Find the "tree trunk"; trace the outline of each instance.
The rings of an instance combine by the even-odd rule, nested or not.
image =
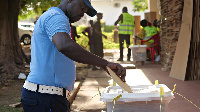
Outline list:
[[[23,59],[26,58],[20,44],[18,30],[18,24],[19,6],[20,0],[0,0],[0,41],[0,77],[3,74],[13,75],[14,76],[19,74],[20,73],[24,73],[25,71],[25,67],[23,63]]]

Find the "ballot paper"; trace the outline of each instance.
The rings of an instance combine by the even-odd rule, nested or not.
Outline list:
[[[127,83],[122,81],[108,66],[107,68],[113,80],[122,88],[129,93],[133,93],[133,92],[130,87]]]

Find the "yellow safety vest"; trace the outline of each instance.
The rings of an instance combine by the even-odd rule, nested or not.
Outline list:
[[[153,27],[147,26],[145,28],[144,26],[145,33],[146,31],[146,36],[152,36],[156,34],[157,34],[157,28],[156,28],[152,26]]]
[[[135,25],[134,22],[134,17],[128,13],[122,13],[123,17],[123,22],[122,24],[120,20],[119,27],[119,34],[128,34],[132,35],[134,30]]]
[[[158,33],[160,29],[158,26],[157,29]]]
[[[157,27],[151,26],[151,36],[152,36],[158,33]]]
[[[144,27],[144,29],[146,33],[145,37],[146,36],[150,36],[150,37],[156,34],[157,34],[157,28],[153,26],[152,27],[148,26]],[[147,42],[153,43],[155,41],[152,39]]]

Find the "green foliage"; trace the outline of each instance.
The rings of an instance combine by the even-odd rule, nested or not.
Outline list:
[[[81,34],[82,32],[86,27],[85,25],[80,25],[76,27],[77,33],[77,34]]]
[[[19,19],[28,19],[32,17],[33,17],[33,18],[37,16],[35,15],[41,15],[44,10],[48,10],[50,7],[60,5],[58,4],[62,1],[60,0],[21,0],[20,2],[20,6]]]
[[[103,34],[107,36],[107,39],[106,39],[103,37],[102,36],[103,40],[103,48],[106,49],[119,49],[119,43],[115,43],[114,40],[114,36],[113,32],[108,32],[110,33],[106,32],[103,32]],[[85,49],[89,50],[89,45],[88,44],[89,40],[88,37],[84,36],[83,34],[79,34],[80,36],[80,38],[78,38],[77,37],[76,42]],[[130,39],[131,47],[133,44],[133,40],[131,35]],[[124,48],[126,48],[126,42],[124,42]]]
[[[18,19],[21,20],[26,20],[31,18],[35,18],[37,15],[35,12],[31,11],[27,11],[27,14],[25,14],[25,13],[18,16]]]
[[[114,40],[114,36],[113,32],[108,32],[110,33],[104,32],[102,33],[105,34],[107,37],[107,39],[103,38],[103,48],[106,49],[114,49],[119,48],[119,43],[115,43]]]
[[[103,48],[106,49],[118,49],[119,47],[119,43],[115,43],[112,41],[106,40],[108,39],[103,39]]]
[[[144,10],[148,9],[148,0],[133,0],[132,3],[133,7],[133,11],[146,11]]]
[[[103,38],[103,48],[106,49],[118,49],[119,47],[119,43],[115,43],[114,41],[113,32],[108,33],[104,32],[102,33],[105,34],[108,38],[107,39]],[[80,38],[78,38],[77,37],[76,42],[85,49],[89,50],[89,45],[88,44],[89,40],[88,37],[84,36],[83,34],[79,34],[80,36]]]
[[[89,38],[82,34],[78,34],[80,35],[80,38],[76,38],[76,42],[85,49],[89,50],[89,44],[88,46]]]
[[[114,26],[105,25],[104,30],[104,32],[112,32],[114,30]]]

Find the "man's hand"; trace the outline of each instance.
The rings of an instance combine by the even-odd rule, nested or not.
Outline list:
[[[113,71],[115,72],[118,77],[120,77],[123,82],[127,82],[125,80],[126,73],[126,69],[121,66],[120,64],[116,63],[109,62],[107,65],[107,67],[108,67]],[[108,68],[105,69],[108,74],[109,74],[108,70],[106,69]]]
[[[106,40],[107,38],[107,36],[103,34],[101,35],[103,35]]]
[[[135,34],[136,39],[142,40],[144,39],[142,39],[136,35]]]
[[[77,38],[80,38],[80,35],[77,35]]]

